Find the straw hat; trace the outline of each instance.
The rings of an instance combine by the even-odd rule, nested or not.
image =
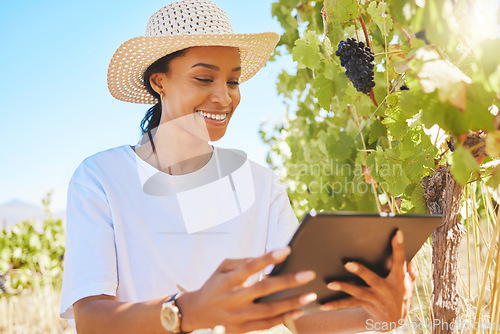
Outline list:
[[[111,59],[108,70],[108,89],[116,99],[135,103],[156,104],[158,100],[148,93],[144,86],[143,75],[147,67],[163,56],[179,50],[195,46],[225,46],[238,47],[242,66],[240,83],[249,79],[263,67],[269,58],[279,39],[279,34],[272,32],[245,34],[235,34],[226,14],[220,7],[207,0],[182,0],[166,6],[158,11],[149,19],[144,37],[138,37],[128,40],[119,47]]]

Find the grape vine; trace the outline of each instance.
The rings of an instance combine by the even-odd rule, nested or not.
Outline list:
[[[16,295],[49,284],[57,288],[61,286],[63,268],[62,264],[65,246],[64,241],[64,230],[62,221],[52,219],[50,214],[43,221],[39,229],[34,227],[34,221],[23,221],[16,224],[11,228],[6,230],[0,230],[0,298]],[[44,204],[49,203],[44,200]],[[50,202],[50,194],[48,197]]]
[[[272,13],[285,29],[274,58],[291,56],[297,64],[296,72],[282,72],[278,78],[277,88],[289,107],[289,113],[278,123],[263,125],[262,138],[271,148],[268,158],[270,165],[280,171],[284,183],[288,185],[293,208],[299,216],[312,209],[333,211],[342,210],[362,211],[427,212],[421,179],[432,174],[438,164],[450,163],[453,176],[463,185],[478,178],[486,179],[491,188],[499,187],[500,175],[495,163],[499,157],[500,131],[494,120],[500,104],[500,65],[492,55],[500,53],[500,39],[495,37],[470,45],[467,29],[462,24],[458,29],[449,27],[467,14],[466,1],[429,1],[429,5],[421,7],[408,0],[394,2],[341,0],[319,2],[315,1],[279,0],[273,4]],[[482,131],[488,134],[483,144],[488,155],[480,164],[462,142],[470,131]],[[364,51],[360,62],[346,57],[347,45],[359,48],[360,42]],[[450,3],[455,9],[453,16],[442,14]],[[453,153],[447,146],[452,139],[456,142]],[[373,55],[364,53],[368,44]],[[351,86],[345,74],[355,83]],[[370,59],[373,67],[364,63]],[[362,76],[364,84],[358,83]]]
[[[500,64],[497,56],[500,52],[500,33],[498,25],[472,36],[470,26],[482,26],[483,20],[476,23],[470,9],[481,3],[464,0],[390,1],[340,0],[311,1],[279,0],[273,4],[272,11],[284,30],[275,59],[291,56],[297,65],[296,72],[283,71],[278,78],[277,88],[288,106],[288,112],[278,123],[262,125],[262,139],[271,146],[267,162],[281,174],[296,214],[300,218],[307,210],[416,213],[440,212],[446,207],[443,224],[436,232],[433,244],[433,316],[445,321],[454,321],[458,311],[456,287],[456,256],[460,242],[460,206],[464,185],[480,183],[494,196],[497,206],[500,201]],[[364,52],[366,45],[370,46],[371,55]],[[373,69],[364,62],[373,60]]]

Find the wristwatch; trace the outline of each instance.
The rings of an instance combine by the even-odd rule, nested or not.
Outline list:
[[[171,296],[166,302],[162,304],[161,314],[160,315],[162,324],[165,329],[171,333],[177,334],[182,333],[181,328],[181,320],[182,316],[180,311],[176,304],[176,299],[184,293],[182,291]]]

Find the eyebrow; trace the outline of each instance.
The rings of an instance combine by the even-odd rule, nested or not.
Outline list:
[[[218,66],[210,64],[202,63],[198,63],[192,66],[192,68],[194,68],[198,66],[204,67],[210,69],[217,71],[220,71],[220,68]],[[237,68],[233,68],[232,71],[233,72],[241,71],[241,67],[235,67]]]

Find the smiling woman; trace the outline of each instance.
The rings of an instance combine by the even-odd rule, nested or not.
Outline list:
[[[143,138],[137,146],[125,145],[94,154],[83,161],[72,176],[68,189],[65,264],[62,293],[61,316],[69,320],[79,333],[152,333],[211,332],[216,327],[237,333],[269,328],[303,316],[302,306],[316,300],[316,294],[310,293],[268,303],[253,303],[256,299],[281,290],[306,284],[315,278],[315,273],[308,271],[266,278],[267,268],[284,260],[291,251],[286,246],[298,224],[284,188],[271,170],[248,160],[243,152],[219,148],[208,144],[223,137],[240,101],[239,84],[251,78],[268,60],[280,37],[274,33],[234,34],[224,11],[208,0],[183,0],[163,7],[150,18],[145,37],[136,37],[120,45],[110,63],[108,73],[108,87],[113,96],[126,102],[154,104],[142,122]],[[356,298],[348,311],[326,311],[319,315],[304,316],[297,321],[298,329],[307,333],[341,330],[362,330],[366,318],[398,320],[402,317],[413,285],[406,268],[402,239],[394,239],[394,262],[390,277],[384,280],[360,265],[354,270],[372,286],[374,291],[343,284],[334,288],[372,300],[365,312]]]

